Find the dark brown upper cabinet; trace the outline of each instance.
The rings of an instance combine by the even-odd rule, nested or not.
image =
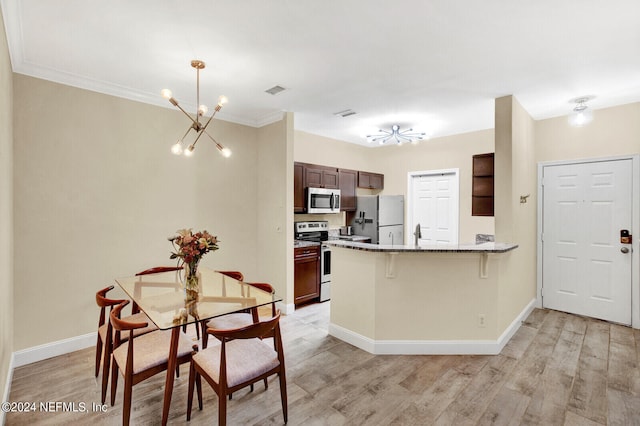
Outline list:
[[[338,169],[340,196],[341,197],[340,204],[340,211],[356,211],[356,184],[358,172],[354,170],[342,169]]]
[[[384,175],[376,173],[358,171],[358,187],[362,188],[375,189],[384,189]]]
[[[331,168],[307,164],[304,169],[304,188],[311,187],[321,188],[338,189],[339,184],[338,179],[338,172],[336,168]]]

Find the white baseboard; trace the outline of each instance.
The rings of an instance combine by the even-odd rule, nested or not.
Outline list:
[[[14,352],[13,355],[14,368],[20,367],[35,362],[72,352],[90,347],[95,346],[97,338],[97,333],[93,332],[87,334],[66,339],[41,345]]]
[[[500,353],[504,347],[519,328],[523,320],[532,312],[535,307],[536,300],[534,298],[513,321],[497,340],[452,340],[440,341],[436,340],[430,341],[388,340],[374,340],[332,323],[329,326],[329,334],[370,353],[380,355],[495,355]]]
[[[291,303],[290,304],[286,304],[282,302],[277,302],[276,305],[277,308],[280,309],[281,313],[285,315],[289,315],[292,314],[295,310],[295,304]]]

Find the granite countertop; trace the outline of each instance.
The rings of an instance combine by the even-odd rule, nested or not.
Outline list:
[[[470,243],[464,244],[457,244],[445,246],[437,246],[393,245],[381,245],[351,241],[337,240],[331,240],[327,243],[333,246],[366,251],[396,253],[414,252],[445,253],[504,253],[513,250],[519,245],[510,243],[488,242],[480,244],[474,244]]]
[[[329,237],[329,241],[348,241],[361,242],[366,240],[370,240],[370,237],[357,235],[339,235],[335,236],[331,236]]]
[[[294,240],[294,248],[299,248],[316,246],[320,246],[321,244],[322,243],[310,241],[296,240]]]

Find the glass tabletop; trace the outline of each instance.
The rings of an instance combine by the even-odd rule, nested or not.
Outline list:
[[[197,300],[191,301],[186,301],[184,286],[184,271],[178,271],[164,272],[146,275],[120,278],[116,279],[117,283],[125,292],[153,322],[160,329],[168,329],[206,319],[251,308],[258,307],[282,300],[274,294],[269,293],[205,267],[201,267],[197,269],[200,277],[200,291]]]

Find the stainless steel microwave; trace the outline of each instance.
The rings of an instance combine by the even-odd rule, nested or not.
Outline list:
[[[307,190],[307,213],[323,214],[326,213],[340,213],[340,189],[335,189],[317,188],[309,187]]]

